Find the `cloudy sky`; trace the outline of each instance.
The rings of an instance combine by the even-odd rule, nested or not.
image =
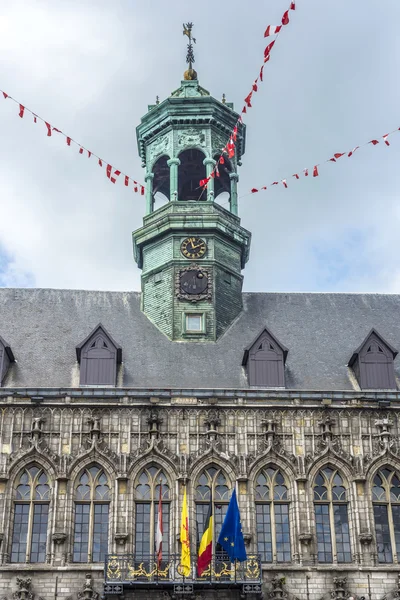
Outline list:
[[[240,212],[243,225],[253,233],[251,257],[245,271],[246,291],[307,291],[400,292],[399,228],[400,224],[400,132],[391,138],[391,147],[381,144],[360,149],[352,158],[320,166],[320,177],[292,181],[291,174],[399,127],[400,3],[395,0],[298,0],[290,23],[281,34],[264,72],[264,81],[247,116],[247,149],[240,172]],[[223,92],[239,111],[260,67],[265,43],[262,35],[267,24],[277,24],[289,0],[232,0],[228,3],[151,0],[147,2],[132,0],[13,0],[0,8],[0,88],[133,178],[144,181],[135,141],[135,127],[157,95],[163,99],[179,86],[185,64],[185,39],[182,35],[182,21],[195,22],[196,62],[200,83],[220,100]],[[59,136],[46,137],[44,124],[33,124],[30,118],[19,119],[16,104],[0,98],[0,286],[23,286],[123,290],[140,289],[140,274],[132,258],[131,232],[141,225],[145,200],[120,185],[111,185],[95,161],[80,155]],[[249,189],[287,177],[290,188],[276,187],[263,193],[247,196]]]

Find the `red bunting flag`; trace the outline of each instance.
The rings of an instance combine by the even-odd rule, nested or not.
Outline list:
[[[282,21],[282,25],[286,25],[289,24],[289,12],[288,10],[283,14]]]
[[[285,188],[289,188],[288,187],[286,179],[284,179],[283,178],[282,183]]]
[[[334,157],[337,159],[343,156],[345,153],[336,153],[335,152]]]
[[[291,1],[290,10],[295,10],[295,2],[293,1],[292,3]]]
[[[315,165],[313,169],[313,177],[315,177],[319,176],[318,169],[318,165]]]
[[[224,157],[221,155],[219,160],[220,164],[224,164],[225,162]]]
[[[83,149],[81,146],[79,149],[79,154],[83,154]]]
[[[308,169],[304,169],[303,171],[305,176],[308,176]]]
[[[260,189],[264,190],[267,190],[267,186],[264,186]]]
[[[389,146],[390,144],[388,140],[388,138],[387,140],[389,134],[385,134],[383,137],[383,139],[386,145]]]
[[[125,176],[125,186],[128,186],[129,184],[129,177],[127,176]]]
[[[90,158],[92,154],[92,152],[88,150],[87,153],[88,151],[88,158]]]
[[[237,124],[233,129],[232,133],[233,141],[236,141],[237,139],[237,135],[238,129]]]
[[[107,164],[106,170],[106,174],[109,179],[111,177],[111,173],[112,167],[110,164]]]
[[[256,188],[252,188],[251,191],[251,193],[257,193],[259,190]]]
[[[140,186],[141,190],[141,195],[143,196],[145,192],[145,190],[144,186]]]
[[[358,145],[357,147],[356,147],[351,151],[348,153],[348,157],[351,157],[354,153],[359,147]]]
[[[247,110],[245,105],[242,110],[242,114],[245,113],[247,113]]]
[[[66,142],[69,147],[71,144],[71,138],[67,136],[66,138]]]
[[[279,183],[280,182],[276,181],[271,184],[272,185],[278,185]]]
[[[253,92],[250,92],[246,98],[244,100],[247,106],[248,107],[252,107],[251,102],[251,100]]]
[[[22,118],[23,118],[24,114],[25,108],[22,104],[19,104],[20,109],[19,113],[19,117]]]
[[[327,160],[329,161],[326,162],[336,162],[336,159],[333,157]]]
[[[98,162],[99,166],[101,166],[102,168],[103,164],[102,159],[99,159]]]
[[[52,130],[58,132],[58,133],[62,133],[62,131],[55,127],[53,127]]]
[[[294,178],[299,179],[299,175],[296,173],[297,174],[293,174],[292,177],[296,177]]]
[[[375,145],[379,144],[379,141],[375,139],[372,140],[368,143],[373,143],[371,144]]]
[[[51,126],[48,122],[45,122],[47,129],[47,135],[48,137],[52,135],[52,131]]]
[[[258,77],[253,84],[252,88],[254,92],[257,92],[258,91],[258,87],[257,85]]]
[[[3,92],[4,99],[7,99],[8,98],[8,94],[3,91],[2,94]]]
[[[270,44],[268,44],[264,51],[264,58],[265,60],[268,56],[269,57],[270,52],[275,43],[275,39],[274,41],[270,42]],[[266,60],[263,61],[266,62]]]
[[[37,123],[37,116],[35,115],[33,115],[33,119],[34,123]]]
[[[259,77],[262,83],[263,79],[263,77],[264,63],[261,67],[259,75]]]
[[[269,25],[266,29],[264,35],[264,37],[268,37],[275,34],[279,33],[282,27],[282,25],[275,26],[271,25]]]

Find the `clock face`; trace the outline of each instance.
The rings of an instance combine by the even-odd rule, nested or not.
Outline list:
[[[207,273],[201,271],[197,269],[190,269],[180,274],[180,287],[182,292],[186,294],[194,294],[198,295],[204,293],[208,286],[208,280]]]
[[[183,255],[187,258],[192,259],[196,259],[201,258],[205,255],[207,248],[206,242],[202,239],[198,237],[189,237],[182,241],[181,246],[181,251]]]

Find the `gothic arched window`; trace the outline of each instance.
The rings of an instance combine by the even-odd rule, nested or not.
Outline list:
[[[216,552],[222,550],[216,542],[218,538],[227,509],[230,497],[230,486],[226,477],[220,468],[215,465],[212,465],[203,470],[197,481],[195,492],[196,512],[197,544],[199,544],[204,532],[204,526],[211,499],[213,500],[213,521],[214,525],[213,540]]]
[[[325,467],[317,473],[314,484],[314,502],[317,542],[318,561],[322,563],[329,563],[334,562],[343,563],[352,562],[351,553],[348,514],[347,492],[343,480],[338,471],[329,467]]]
[[[75,521],[73,551],[73,562],[99,562],[103,561],[108,550],[109,507],[111,496],[110,484],[104,470],[97,466],[92,466],[85,469],[78,479],[75,489]]]
[[[47,531],[50,495],[50,488],[47,475],[40,467],[32,466],[25,469],[17,480],[14,496],[14,513],[13,530],[11,546],[11,562],[16,563],[28,562],[35,563],[46,562]]]
[[[170,512],[170,501],[171,497],[169,484],[166,476],[161,468],[152,464],[142,470],[137,479],[135,487],[135,501],[136,505],[135,518],[135,556],[138,561],[141,557],[148,558],[155,555],[155,546],[158,516],[158,509],[160,498],[160,485],[161,487],[161,497],[163,528],[163,536],[162,553],[164,559],[169,553],[169,534]]]
[[[374,476],[372,493],[378,560],[381,563],[390,563],[394,562],[394,557],[400,558],[400,478],[398,473],[388,468],[383,468]]]
[[[256,515],[257,543],[262,562],[289,562],[291,559],[290,540],[289,517],[288,486],[281,471],[273,467],[269,467],[262,470],[256,478],[255,487]]]

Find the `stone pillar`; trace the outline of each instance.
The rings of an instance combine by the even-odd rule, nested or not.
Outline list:
[[[203,163],[206,167],[206,177],[208,178],[210,177],[214,167],[216,163],[216,161],[210,158],[204,158]],[[214,198],[214,178],[211,178],[208,183],[207,188],[207,201],[213,202]]]
[[[170,201],[177,199],[178,185],[178,168],[181,163],[180,159],[176,158],[173,158],[167,161],[167,165],[170,169]]]
[[[154,209],[153,187],[154,173],[149,173],[145,176],[146,188],[146,210],[145,214],[148,215],[152,213]]]
[[[230,210],[232,214],[237,215],[238,215],[238,200],[237,187],[237,183],[239,179],[239,175],[235,172],[233,172],[229,174],[230,180]]]

